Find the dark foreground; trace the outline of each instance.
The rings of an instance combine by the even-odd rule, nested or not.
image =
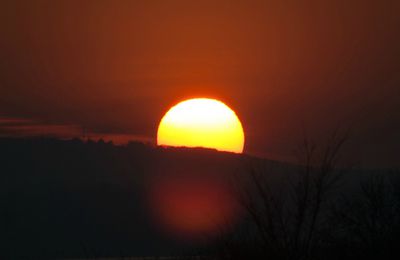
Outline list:
[[[0,139],[0,230],[0,259],[144,259],[139,256],[156,256],[148,259],[194,259],[183,256],[194,255],[208,259],[254,259],[258,258],[281,259],[388,259],[399,254],[400,232],[400,176],[396,170],[374,171],[337,169],[335,152],[321,152],[321,156],[312,157],[305,148],[303,167],[244,156],[201,149],[164,149],[138,143],[120,146],[102,142],[83,142],[79,140],[64,141],[52,139]],[[221,222],[221,213],[227,222]]]

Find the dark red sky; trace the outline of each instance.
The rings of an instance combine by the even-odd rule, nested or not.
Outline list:
[[[400,164],[400,4],[397,0],[369,1],[110,1],[10,1],[0,1],[0,118],[0,134],[11,127],[4,118],[21,118],[47,124],[72,126],[75,130],[83,125],[94,132],[131,134],[143,138],[154,138],[159,121],[166,109],[176,102],[189,97],[202,96],[218,98],[234,108],[242,121],[246,132],[246,151],[278,158],[288,157],[305,130],[310,136],[322,136],[329,133],[339,124],[353,129],[348,151],[369,165],[391,166]]]

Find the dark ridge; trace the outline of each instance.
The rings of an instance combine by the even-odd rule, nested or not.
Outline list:
[[[257,205],[265,205],[265,195],[260,196],[257,184],[266,183],[271,196],[279,201],[281,197],[293,198],[294,185],[301,183],[305,167],[250,156],[200,148],[187,148],[157,147],[139,142],[131,142],[126,145],[116,145],[105,141],[60,140],[52,138],[0,138],[0,259],[34,259],[81,258],[131,256],[170,256],[198,254],[200,249],[207,254],[216,254],[216,241],[212,239],[204,242],[174,239],[156,226],[149,211],[148,196],[149,188],[154,180],[161,178],[201,177],[229,181],[236,177],[236,186],[249,189]],[[342,177],[336,184],[334,192],[329,192],[329,206],[338,204],[341,208],[340,214],[352,212],[340,204],[345,197],[346,205],[363,205],[359,200],[365,190],[361,184],[369,180],[371,176],[387,177],[386,182],[390,184],[400,183],[398,175],[385,171],[373,171],[340,169]],[[340,243],[329,244],[334,240],[323,240],[323,247],[317,247],[313,253],[318,255],[330,250],[333,259],[345,252],[350,258],[359,256],[370,247],[360,244],[349,235],[354,227],[338,235]],[[248,239],[240,237],[241,231],[252,225],[245,218],[232,229],[230,234],[241,241],[237,246],[224,249],[231,253],[244,249],[245,256],[251,256],[245,247]],[[400,221],[397,212],[392,214],[399,223],[391,221],[391,229],[395,231],[400,230]],[[295,197],[292,201],[286,204],[287,212],[292,212],[299,198]],[[335,222],[325,231],[329,238],[338,230]],[[321,215],[326,221],[331,218],[331,211],[325,208]],[[396,244],[398,236],[388,238],[387,247]],[[283,252],[300,254],[299,251],[284,248]],[[389,200],[389,205],[398,205],[398,200]],[[310,168],[313,175],[318,172],[319,168]],[[254,176],[258,176],[259,183],[252,183]],[[271,252],[282,252],[275,249],[272,245]],[[257,229],[250,228],[251,232],[257,233]],[[360,207],[360,212],[367,210]],[[345,243],[344,238],[352,243]],[[372,191],[376,190],[372,184]]]

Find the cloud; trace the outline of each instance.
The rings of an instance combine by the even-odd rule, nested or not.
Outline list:
[[[0,127],[3,126],[12,125],[27,124],[34,123],[34,121],[30,119],[17,118],[7,117],[0,117]]]
[[[24,137],[45,136],[61,138],[69,138],[78,137],[82,135],[82,128],[77,125],[48,124],[43,123],[30,119],[19,118],[11,117],[0,117],[0,137]]]
[[[81,138],[86,140],[88,139],[96,141],[101,139],[107,142],[111,141],[115,144],[126,144],[132,141],[153,142],[152,138],[144,136],[122,133],[101,133],[89,131],[78,125],[60,124],[45,124],[35,120],[11,117],[0,117],[0,137],[15,137],[19,138],[28,137],[51,137],[63,139]]]

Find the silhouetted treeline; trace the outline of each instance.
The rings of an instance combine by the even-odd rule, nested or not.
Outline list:
[[[259,163],[248,165],[247,175],[236,177],[247,185],[235,186],[234,192],[245,213],[245,220],[241,228],[227,235],[222,235],[213,252],[222,259],[364,259],[392,259],[400,256],[399,243],[400,245],[400,170],[357,170],[339,165],[340,150],[345,141],[345,137],[334,136],[326,146],[320,147],[312,144],[306,140],[300,150],[298,167],[292,168],[282,171],[282,167],[277,167],[270,164]]]
[[[173,240],[155,225],[149,210],[147,191],[153,177],[171,172],[189,175],[196,171],[212,174],[216,171],[221,172],[229,172],[235,167],[236,155],[204,149],[164,149],[136,142],[132,142],[124,146],[118,146],[101,141],[61,140],[45,138],[21,139],[4,138],[0,140],[0,259],[14,259],[25,258],[34,259],[75,258],[114,256],[141,256],[174,255],[186,252],[193,247],[192,243]]]
[[[165,256],[196,255],[226,259],[360,259],[388,258],[392,255],[399,255],[398,245],[400,241],[400,174],[394,170],[361,170],[339,167],[340,151],[344,139],[334,138],[327,147],[319,148],[307,142],[301,146],[298,165],[277,162],[236,154],[217,152],[209,149],[161,148],[134,142],[124,146],[116,146],[111,143],[75,140],[65,141],[47,138],[31,139],[10,139],[2,138],[0,145],[0,259],[82,258],[130,256]],[[154,217],[150,213],[148,195],[149,186],[157,177],[178,178],[192,175],[217,177],[227,182],[240,208],[240,218],[226,222],[231,228],[221,228],[221,235],[205,234],[203,238],[191,241],[176,239],[155,224]]]

